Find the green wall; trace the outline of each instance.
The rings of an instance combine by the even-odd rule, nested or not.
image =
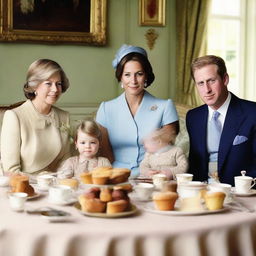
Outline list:
[[[124,43],[137,45],[145,48],[148,52],[149,58],[152,64],[156,78],[154,83],[148,90],[156,96],[163,98],[174,98],[175,94],[175,21],[174,0],[166,0],[166,27],[147,27],[138,25],[138,0],[107,0],[107,45],[102,47],[74,45],[57,45],[5,43],[0,43],[0,105],[9,104],[25,99],[22,90],[25,80],[28,67],[33,61],[39,58],[49,58],[58,62],[64,69],[70,80],[71,87],[61,98],[58,105],[63,106],[80,106],[97,104],[104,100],[108,100],[113,98],[120,94],[121,90],[114,76],[114,71],[111,64],[117,49]],[[149,28],[154,28],[159,35],[153,50],[149,50],[144,35]]]

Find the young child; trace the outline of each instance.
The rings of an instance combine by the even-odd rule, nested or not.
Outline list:
[[[169,134],[160,129],[158,129],[147,136],[143,141],[144,147],[146,151],[145,156],[140,165],[140,175],[146,177],[151,177],[155,174],[161,173],[166,175],[168,179],[173,179],[173,175],[186,172],[188,168],[188,162],[186,157],[181,148],[173,145],[174,138]]]
[[[101,140],[101,133],[99,128],[95,121],[89,120],[85,120],[78,126],[77,131],[75,138],[75,142],[76,148],[80,154],[77,156],[71,157],[66,160],[58,170],[57,177],[62,179],[66,178],[70,178],[74,176],[80,178],[81,173],[90,171],[97,167],[111,167],[111,163],[107,158],[98,156],[99,149]]]

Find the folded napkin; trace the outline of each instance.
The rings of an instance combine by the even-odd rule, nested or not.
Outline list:
[[[239,135],[237,135],[234,140],[233,143],[233,145],[238,145],[242,143],[243,143],[249,139],[245,136]]]

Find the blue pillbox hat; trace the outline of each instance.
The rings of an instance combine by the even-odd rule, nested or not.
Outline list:
[[[125,56],[130,53],[134,52],[139,53],[147,57],[147,53],[143,48],[135,46],[125,44],[120,47],[115,56],[115,58],[112,62],[112,65],[115,70],[117,66],[124,56]]]

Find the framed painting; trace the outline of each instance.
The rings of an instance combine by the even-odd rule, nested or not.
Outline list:
[[[102,45],[106,45],[106,24],[107,0],[0,0],[0,41],[11,42],[29,42],[52,43],[57,44],[64,43],[68,44],[72,43],[77,44]]]
[[[166,0],[139,0],[139,25],[144,26],[165,26],[165,8]]]

